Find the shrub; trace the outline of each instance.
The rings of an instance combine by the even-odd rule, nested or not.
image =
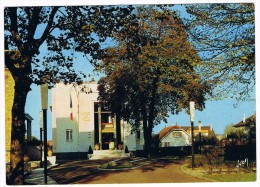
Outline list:
[[[210,165],[219,165],[223,163],[224,161],[223,154],[224,156],[223,152],[224,153],[222,148],[218,146],[214,146],[216,147],[212,147],[205,149],[204,153],[206,158],[207,164]]]

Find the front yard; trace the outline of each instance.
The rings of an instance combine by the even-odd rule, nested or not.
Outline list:
[[[195,157],[195,165],[193,169],[191,167],[191,163],[188,159],[184,165],[182,165],[181,170],[185,173],[195,177],[202,178],[209,181],[214,182],[255,182],[256,180],[256,168],[255,163],[252,163],[248,165],[239,165],[239,167],[238,168],[238,163],[236,161],[230,162],[215,162],[207,163],[207,160],[204,160],[204,162],[198,161],[201,159]]]
[[[207,177],[207,178],[221,182],[255,182],[256,180],[256,174],[255,172],[253,173],[240,173],[224,174],[215,174],[205,176]]]
[[[189,164],[186,164],[182,166],[182,170],[183,172],[192,176],[205,179],[212,182],[255,182],[256,180],[256,172],[254,171],[246,171],[240,170],[238,173],[238,170],[234,169],[233,172],[229,172],[227,168],[223,168],[222,171],[220,171],[216,169],[211,173],[208,173],[207,169],[201,168],[203,167],[195,168],[193,169],[189,167]]]

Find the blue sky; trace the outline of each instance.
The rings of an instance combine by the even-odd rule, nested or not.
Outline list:
[[[233,106],[237,104],[237,101],[233,99],[224,99],[226,100],[214,101],[206,101],[206,108],[202,111],[195,111],[195,124],[196,126],[198,121],[202,121],[202,125],[208,125],[212,124],[214,129],[217,134],[223,134],[224,130],[227,125],[237,123],[242,120],[243,114],[245,114],[247,118],[255,113],[256,109],[255,101],[245,102],[240,103],[236,108]],[[27,101],[25,109],[26,113],[29,113],[34,119],[32,123],[32,134],[37,137],[39,137],[39,113],[41,109],[40,102],[40,88],[35,85],[31,85],[32,91],[28,93]],[[172,125],[177,123],[182,126],[186,126],[190,125],[189,116],[182,111],[179,115],[170,115],[167,124],[163,123],[159,125],[154,128],[154,132],[157,133],[166,126]],[[82,58],[80,54],[75,54],[75,61],[77,62],[75,68],[78,70],[86,71],[86,74],[90,74],[93,75],[93,68],[86,60]],[[51,139],[51,117],[51,113],[48,109],[48,139]],[[41,47],[42,56],[46,51],[44,46]],[[49,93],[49,105],[51,105],[51,90]],[[99,77],[95,74],[96,81]]]

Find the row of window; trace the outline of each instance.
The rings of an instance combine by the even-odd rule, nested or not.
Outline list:
[[[73,140],[73,130],[71,129],[66,129],[66,141],[69,142]],[[137,138],[136,136],[137,140],[140,140],[141,135],[140,134],[140,130],[137,130],[136,134]]]

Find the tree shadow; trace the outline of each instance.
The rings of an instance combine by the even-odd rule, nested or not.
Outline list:
[[[49,171],[48,175],[52,178],[59,184],[86,184],[90,182],[91,181],[99,180],[101,178],[105,178],[112,174],[118,173],[129,172],[130,172],[134,169],[124,170],[101,170],[97,168],[99,166],[112,160],[114,159],[108,159],[106,160],[95,160],[73,161],[67,161],[62,163],[58,166],[53,168]],[[159,168],[165,168],[169,166],[169,164],[176,164],[180,165],[181,161],[177,160],[167,159],[157,159],[149,164],[136,168],[137,169],[142,171],[143,172],[153,171]]]
[[[58,166],[54,167],[49,170],[48,175],[52,178],[59,184],[69,184],[74,183],[72,184],[79,183],[87,183],[92,180],[94,180],[102,176],[103,177],[108,176],[111,172],[100,170],[97,167],[102,164],[106,163],[112,160],[113,159],[109,159],[105,160],[97,160],[71,161],[67,161],[63,162]]]
[[[181,160],[165,159],[156,159],[155,161],[148,165],[146,165],[142,167],[141,168],[143,172],[153,171],[159,168],[165,168],[169,166],[169,164],[174,164],[181,165],[182,161]]]

